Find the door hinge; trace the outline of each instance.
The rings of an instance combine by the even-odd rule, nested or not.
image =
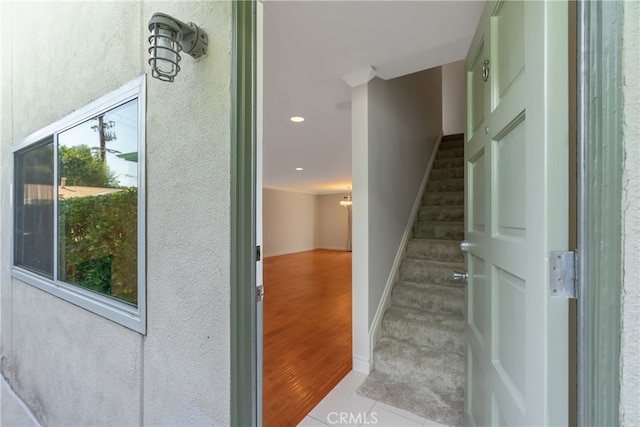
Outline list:
[[[256,261],[260,261],[261,259],[261,246],[257,246],[256,249]]]
[[[572,251],[550,251],[550,264],[549,268],[550,274],[550,296],[555,297],[577,299],[576,288],[577,275],[576,264],[576,254]]]
[[[264,298],[264,287],[263,285],[260,285],[256,286],[256,301],[258,302],[262,302]]]

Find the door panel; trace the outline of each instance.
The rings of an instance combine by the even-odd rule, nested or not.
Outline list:
[[[484,180],[485,172],[485,163],[484,150],[480,150],[473,159],[469,160],[469,187],[470,194],[469,200],[471,204],[469,207],[469,217],[470,231],[475,231],[480,233],[484,233],[486,224],[485,217],[485,184]]]
[[[546,425],[567,423],[567,301],[550,298],[548,290],[548,254],[550,250],[565,250],[568,233],[566,202],[568,198],[566,174],[568,164],[566,44],[567,32],[567,5],[565,1],[533,2],[508,1],[487,3],[466,60],[468,121],[465,148],[465,236],[471,247],[466,259],[470,278],[467,285],[467,377],[466,400],[467,422],[472,425]],[[482,65],[489,63],[488,79],[482,79]]]
[[[521,241],[526,236],[526,217],[525,213],[526,205],[526,179],[525,138],[526,132],[524,115],[521,115],[514,126],[501,133],[503,136],[492,144],[494,150],[492,167],[495,179],[492,193],[495,207],[495,221],[492,234],[497,237],[513,238]]]
[[[493,33],[492,60],[495,86],[496,90],[496,106],[506,96],[511,87],[524,69],[524,1],[506,1],[498,4],[493,14],[491,26]]]
[[[468,113],[468,124],[467,134],[470,139],[475,133],[480,131],[485,120],[486,85],[484,83],[482,75],[483,63],[485,56],[485,42],[481,39],[474,53],[474,58],[467,73],[467,101],[470,106]]]

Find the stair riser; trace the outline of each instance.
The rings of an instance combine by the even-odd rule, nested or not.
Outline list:
[[[433,165],[433,169],[454,168],[459,168],[464,166],[464,158],[446,158],[444,159],[436,159]]]
[[[429,181],[435,180],[457,178],[464,178],[464,170],[463,166],[458,168],[436,169],[432,169],[429,176]]]
[[[460,288],[440,287],[437,294],[426,286],[421,286],[417,284],[400,282],[394,285],[391,296],[391,306],[406,307],[423,310],[430,313],[434,313],[449,314],[456,318],[464,318],[465,308],[464,289]]]
[[[462,148],[445,147],[441,146],[437,154],[436,159],[455,158],[459,158],[464,159],[464,149]]]
[[[425,261],[406,259],[402,263],[400,269],[400,281],[421,283],[445,286],[462,287],[464,284],[459,281],[453,280],[453,271],[464,271],[464,263],[457,266],[434,266]]]
[[[442,141],[439,147],[439,151],[453,149],[457,149],[464,148],[464,141],[462,140],[457,140],[453,141]]]
[[[464,179],[460,178],[455,178],[453,179],[433,180],[432,182],[431,180],[427,183],[426,190],[428,192],[442,192],[447,191],[460,192],[464,192]]]
[[[424,206],[464,206],[464,193],[461,191],[457,191],[455,192],[426,192],[423,197],[422,201]]]
[[[383,320],[383,336],[394,339],[408,342],[421,347],[426,347],[437,348],[443,351],[452,352],[463,354],[464,350],[464,333],[461,331],[455,332],[430,329],[418,324],[411,324],[407,325],[393,320]]]
[[[464,223],[448,223],[426,222],[417,222],[413,228],[413,237],[423,239],[464,240]]]
[[[407,249],[407,257],[410,258],[439,261],[464,262],[464,254],[460,249],[458,241],[435,240],[427,239],[412,239],[408,242]]]
[[[464,222],[464,206],[425,206],[419,209],[418,220],[421,221],[433,221],[456,222]]]

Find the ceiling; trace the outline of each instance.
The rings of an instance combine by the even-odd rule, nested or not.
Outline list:
[[[342,78],[373,66],[379,78],[390,79],[465,58],[485,1],[283,1],[265,0],[263,26],[263,94],[263,187],[316,194],[344,192],[351,186],[351,131],[350,88]],[[296,123],[289,121],[292,116],[304,116],[304,122]]]

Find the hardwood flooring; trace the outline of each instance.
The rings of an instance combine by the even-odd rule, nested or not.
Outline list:
[[[352,331],[351,252],[315,250],[308,252],[265,258],[263,263],[265,294],[263,312],[263,421],[264,427],[284,427],[297,425],[310,411],[352,368]]]

